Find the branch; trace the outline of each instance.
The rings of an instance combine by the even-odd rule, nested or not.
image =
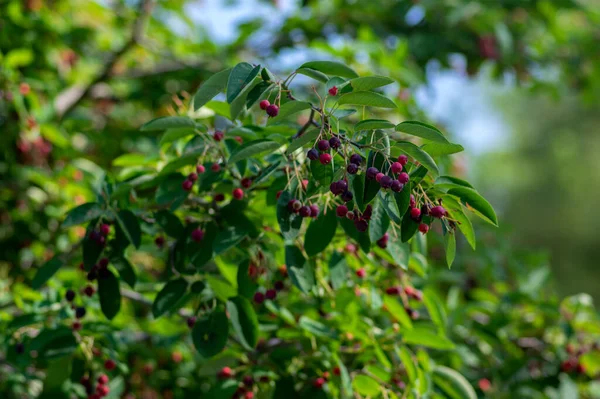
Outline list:
[[[154,4],[154,0],[141,0],[138,9],[137,16],[133,24],[131,35],[125,44],[118,50],[110,54],[100,73],[85,87],[73,86],[69,87],[58,95],[55,101],[55,108],[59,117],[59,122],[80,104],[83,100],[89,96],[93,88],[98,84],[107,81],[110,77],[113,68],[123,55],[128,52],[131,48],[141,40],[143,33],[144,26],[151,13]]]

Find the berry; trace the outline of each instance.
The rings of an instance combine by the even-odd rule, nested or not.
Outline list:
[[[22,343],[17,343],[15,347],[15,350],[17,354],[21,354],[24,353],[24,344]]]
[[[220,171],[221,167],[218,163],[213,163],[211,166],[211,170],[216,173]]]
[[[74,321],[72,324],[72,329],[75,331],[79,331],[82,327],[82,326],[81,322],[78,321]]]
[[[328,91],[328,93],[332,96],[336,96],[338,93],[338,88],[335,86],[331,87]]]
[[[320,155],[319,159],[321,164],[326,165],[330,163],[332,159],[331,155],[327,153],[324,153]]]
[[[303,189],[305,192],[308,186],[309,181],[307,179],[303,179],[301,183]]]
[[[259,107],[263,110],[265,110],[269,107],[270,103],[267,99],[263,100],[259,103]]]
[[[186,319],[186,323],[189,328],[193,328],[194,324],[195,326],[196,320],[197,320],[195,316],[191,316]]]
[[[248,399],[253,399],[254,397],[254,393],[252,392],[246,392],[245,397],[243,398]]]
[[[356,276],[360,278],[364,278],[366,274],[366,272],[364,268],[361,268],[356,271]]]
[[[403,190],[404,186],[404,185],[397,180],[393,180],[391,186],[392,191],[396,192],[400,192]]]
[[[333,374],[336,376],[340,376],[341,375],[341,371],[340,367],[336,366],[333,370]]]
[[[292,208],[295,212],[299,212],[302,206],[302,203],[298,200],[293,200],[292,203]]]
[[[226,366],[219,371],[218,376],[219,378],[223,379],[227,379],[232,377],[233,376],[233,372],[231,368]]]
[[[350,156],[350,163],[354,164],[358,166],[362,163],[362,159],[361,155],[357,154],[354,154]]]
[[[261,304],[263,303],[265,299],[265,295],[264,294],[260,292],[256,292],[254,295],[253,299],[256,304]]]
[[[441,206],[436,206],[432,208],[431,208],[430,212],[429,212],[432,217],[437,218],[441,218],[445,216],[446,216],[446,210]]]
[[[102,236],[107,236],[110,232],[110,225],[106,224],[102,224],[100,228],[100,234],[104,235]]]
[[[87,285],[84,289],[84,294],[89,297],[93,296],[94,292],[95,294],[95,289],[91,285]]]
[[[343,205],[339,205],[336,209],[336,213],[338,217],[344,217],[348,213],[348,209],[347,206]]]
[[[409,181],[410,177],[409,176],[406,172],[403,172],[398,175],[398,181],[403,184],[405,184]]]
[[[391,295],[399,295],[401,291],[400,287],[393,286],[395,287],[390,287],[386,288],[386,294]]]
[[[19,92],[24,96],[29,94],[30,92],[30,88],[29,84],[25,83],[21,83],[19,87]]]
[[[284,190],[279,190],[276,194],[276,199],[279,199],[283,191]]]
[[[213,138],[218,142],[222,141],[224,137],[224,133],[220,131],[215,131],[213,135]]]
[[[265,297],[270,300],[271,300],[275,299],[277,295],[277,291],[274,289],[268,289],[265,294]]]
[[[196,169],[197,174],[201,174],[205,172],[205,167],[202,165],[198,165],[197,164]]]
[[[105,374],[103,374],[99,376],[97,380],[99,384],[105,385],[106,384],[109,382],[109,377]]]
[[[369,167],[366,172],[366,177],[371,180],[376,179],[377,174],[378,176],[379,171],[377,168],[373,167]]]
[[[481,390],[485,392],[487,392],[491,387],[491,383],[488,378],[483,378],[478,381],[478,385]]]
[[[341,142],[339,138],[335,137],[333,137],[329,139],[329,146],[330,144],[331,148],[336,149],[340,147],[341,146]]]
[[[110,390],[109,386],[105,385],[97,385],[96,389],[96,393],[102,397],[103,397],[107,396],[110,391]]]
[[[66,291],[65,297],[68,302],[72,302],[74,300],[75,296],[75,292],[72,290],[70,289]]]
[[[191,190],[193,186],[193,182],[187,179],[182,183],[182,186],[183,190],[188,191],[190,191]]]
[[[319,212],[319,207],[317,205],[313,204],[314,205],[310,205],[311,213],[311,217],[316,218],[318,216]]]
[[[95,269],[91,269],[87,274],[87,279],[88,281],[92,281],[96,279],[97,277],[97,270]]]
[[[421,223],[418,228],[419,230],[422,234],[426,234],[429,230],[429,226],[427,224],[423,223]]]
[[[330,146],[330,143],[326,140],[320,140],[317,144],[317,148],[322,152],[329,150]]]
[[[420,209],[423,216],[429,215],[430,214],[430,210],[427,204],[423,204]]]
[[[416,206],[416,201],[414,195],[411,194],[410,197],[410,207],[413,208]]]
[[[412,208],[410,211],[410,215],[412,219],[416,221],[420,220],[421,212],[422,211],[418,208]]]
[[[204,233],[201,229],[197,228],[191,232],[191,239],[196,242],[198,243],[202,241],[204,237]]]
[[[352,200],[353,199],[353,195],[352,192],[348,191],[345,191],[342,195],[341,197],[344,202],[348,202]]]
[[[116,368],[116,363],[115,361],[111,359],[107,359],[104,364],[104,368],[109,371],[110,371]]]
[[[248,375],[247,375],[245,376],[244,376],[242,381],[244,385],[250,387],[254,385],[254,380],[252,376]]]
[[[308,151],[307,156],[309,159],[313,161],[318,159],[319,158],[319,154],[317,150],[313,148]]]
[[[282,291],[284,288],[285,287],[283,281],[279,280],[275,282],[274,287],[276,291]]]
[[[98,264],[99,268],[105,268],[107,267],[109,263],[109,259],[105,257],[103,258],[101,258]]]
[[[195,173],[190,173],[187,178],[189,180],[193,182],[197,181],[198,179],[198,175]]]
[[[273,104],[270,105],[266,107],[266,112],[270,117],[274,117],[278,115],[279,111],[279,107],[277,105]]]
[[[244,195],[244,193],[242,189],[240,188],[235,188],[232,193],[234,199],[239,200],[243,199]]]
[[[320,377],[316,379],[315,379],[313,383],[313,386],[318,389],[321,389],[325,383],[326,382],[324,378]]]
[[[247,188],[249,188],[252,184],[252,180],[249,178],[243,178],[241,181],[241,183],[242,187]]]
[[[77,307],[75,311],[75,317],[79,319],[83,318],[84,317],[86,313],[86,309],[83,307]]]
[[[375,177],[375,180],[378,182],[382,181],[380,180],[386,175],[380,172],[378,172]]]
[[[215,193],[214,200],[216,202],[220,202],[224,201],[225,197],[223,193],[217,193],[216,195]]]
[[[165,240],[163,236],[159,236],[155,238],[155,243],[158,248],[162,248],[164,246]]]
[[[352,211],[348,211],[346,214],[346,218],[350,220],[354,220],[356,216],[354,212]]]
[[[382,177],[379,182],[382,188],[387,189],[391,187],[394,180],[390,177],[386,175]]]
[[[243,142],[243,138],[239,136],[235,136],[234,138],[236,142],[237,141],[240,144],[244,143]]]
[[[346,169],[348,173],[353,175],[357,173],[359,168],[357,164],[351,163],[347,165],[347,169]]]
[[[339,180],[337,183],[337,186],[340,191],[340,193],[342,193],[348,189],[348,185],[347,181],[343,180]]]
[[[389,237],[389,236],[386,232],[378,241],[377,239],[377,245],[381,248],[386,249]]]
[[[405,166],[408,162],[408,158],[407,156],[403,154],[404,155],[400,155],[397,160],[403,166]]]
[[[311,210],[309,206],[305,205],[300,208],[299,213],[302,217],[310,217],[311,215]]]
[[[402,172],[403,168],[402,164],[398,162],[395,162],[391,164],[391,169],[394,174],[398,174],[398,173]]]
[[[359,232],[363,232],[367,230],[368,226],[368,224],[366,220],[362,219],[360,220],[355,220],[355,223],[354,221],[355,226]]]
[[[370,219],[372,215],[372,207],[369,203],[365,209],[362,216],[364,220],[370,220]]]

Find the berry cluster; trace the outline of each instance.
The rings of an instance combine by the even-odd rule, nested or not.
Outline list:
[[[263,100],[259,103],[259,107],[263,110],[265,110],[268,116],[271,117],[275,117],[277,116],[279,112],[279,107],[275,104],[271,104],[267,99]]]
[[[187,191],[191,191],[195,182],[198,180],[200,174],[203,174],[205,171],[205,167],[202,165],[197,165],[196,168],[196,173],[190,173],[187,177],[182,183],[182,186],[183,190]],[[219,141],[222,139],[223,132],[215,132],[215,135],[217,134],[216,133],[220,133],[221,135],[221,139],[216,140],[218,139],[216,135],[215,140]],[[212,166],[216,165],[220,168],[219,164],[215,164]]]
[[[255,393],[258,391],[259,387],[256,383],[255,378],[250,375],[245,375],[242,380],[238,382],[238,386],[236,390],[232,396],[232,399],[252,399],[255,397]],[[226,366],[217,372],[217,378],[221,380],[231,380],[235,377],[235,373],[230,367]],[[269,383],[270,377],[262,375],[258,380],[259,383],[265,384]]]
[[[91,240],[97,243],[101,246],[105,246],[107,238],[110,233],[111,229],[109,224],[104,223],[100,225],[99,229],[95,229],[90,232],[89,237]]]
[[[84,388],[87,394],[87,399],[99,399],[107,396],[110,392],[110,387],[108,386],[109,380],[108,375],[104,374],[100,374],[96,379],[96,386],[93,385],[93,381],[88,375],[84,375],[79,382]],[[116,363],[111,359],[107,359],[104,364],[104,368],[108,371],[113,371],[116,367]],[[101,353],[98,349],[94,348],[94,355],[98,357]]]
[[[302,202],[296,199],[291,199],[288,203],[287,207],[290,213],[294,213],[306,218],[309,217],[316,218],[319,214],[319,208],[316,204],[304,205],[303,206]]]

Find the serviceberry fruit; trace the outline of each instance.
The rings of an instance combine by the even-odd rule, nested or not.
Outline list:
[[[392,286],[394,287],[390,287],[386,288],[386,294],[391,295],[399,295],[401,291],[400,287]]]
[[[424,223],[420,223],[419,228],[418,226],[419,231],[423,234],[425,234],[429,231],[429,227],[428,225]]]
[[[362,159],[361,155],[358,154],[354,154],[350,156],[350,163],[355,164],[358,166],[362,163]]]
[[[284,289],[284,285],[283,281],[279,280],[274,283],[274,287],[276,291],[282,291]]]
[[[65,297],[68,302],[72,302],[74,299],[76,294],[75,293],[73,290],[70,289],[66,291]]]
[[[382,181],[381,180],[385,175],[384,173],[380,172],[376,174],[375,179],[378,182]]]
[[[329,146],[330,144],[331,148],[336,149],[340,147],[341,146],[341,142],[339,138],[335,137],[333,137],[329,139]]]
[[[243,178],[241,181],[241,183],[242,187],[247,188],[249,188],[252,184],[252,180],[249,178]]]
[[[319,207],[317,205],[313,204],[314,205],[310,205],[311,213],[311,217],[316,218],[319,214]]]
[[[355,220],[354,222],[355,226],[359,232],[363,232],[367,230],[368,226],[368,224],[366,220],[362,219],[358,220]]]
[[[346,191],[342,194],[341,198],[344,202],[348,202],[352,200],[353,199],[353,195],[352,192],[348,191]]]
[[[329,150],[330,146],[330,143],[326,140],[320,140],[317,145],[317,148],[322,152]]]
[[[364,268],[361,268],[356,271],[356,276],[360,278],[364,278],[366,274],[366,272]],[[335,375],[335,371],[334,369],[334,373]]]
[[[211,171],[215,172],[215,173],[220,171],[221,167],[218,163],[213,163],[211,166]]]
[[[164,245],[165,241],[164,237],[160,236],[159,236],[155,238],[155,243],[158,248],[162,248]]]
[[[403,154],[398,157],[398,162],[403,166],[405,166],[408,162],[408,157],[405,155]]]
[[[224,137],[224,133],[221,131],[215,131],[213,135],[213,138],[218,142],[222,141]]]
[[[308,159],[309,159],[313,161],[318,159],[319,157],[319,155],[318,150],[317,150],[313,148],[309,150],[307,154]]]
[[[346,218],[350,220],[354,220],[356,216],[354,212],[352,211],[348,211],[346,214]]]
[[[382,177],[379,182],[382,188],[387,189],[391,187],[394,180],[390,177],[386,175]]]
[[[347,206],[343,205],[339,205],[336,209],[336,213],[338,217],[344,217],[348,213],[348,209]]]
[[[104,364],[104,368],[109,371],[110,371],[116,368],[116,363],[115,361],[111,359],[107,359]]]
[[[82,326],[81,322],[78,321],[74,321],[72,324],[72,329],[75,331],[79,331],[82,327]]]
[[[83,307],[77,307],[75,310],[75,317],[79,319],[83,318],[86,314],[86,309]]]
[[[299,213],[302,217],[310,217],[311,215],[311,210],[309,206],[305,205],[300,208]]]
[[[259,107],[263,110],[266,110],[270,103],[267,99],[263,100],[259,103]]]
[[[104,385],[108,383],[109,381],[109,377],[105,374],[103,374],[99,376],[97,380],[99,384]]]
[[[402,164],[398,162],[395,162],[391,164],[391,169],[394,174],[398,174],[398,173],[402,172],[403,168]]]
[[[277,105],[273,104],[272,104],[266,107],[266,113],[271,117],[275,117],[277,116],[279,112],[279,108]]]
[[[351,163],[347,165],[347,169],[346,169],[348,173],[353,175],[357,173],[359,168],[357,164]]]
[[[193,182],[197,181],[198,179],[198,175],[195,173],[190,173],[187,178],[189,180]]]
[[[403,184],[409,183],[408,182],[410,178],[409,175],[405,172],[403,172],[398,175],[398,181]]]
[[[313,386],[318,389],[321,389],[325,383],[326,382],[324,378],[320,377],[316,379],[315,379],[313,383]]]
[[[205,167],[202,165],[197,165],[196,168],[196,172],[199,174],[201,174],[205,172]]]
[[[233,198],[237,200],[239,200],[243,199],[244,195],[244,193],[242,189],[240,188],[235,188],[232,192]]]
[[[202,241],[204,237],[204,232],[199,228],[195,228],[191,233],[191,239],[196,242],[198,243]]]
[[[429,211],[430,215],[435,218],[441,218],[447,215],[446,209],[441,206],[435,206]]]
[[[110,232],[110,225],[106,224],[102,224],[100,228],[100,234],[104,235],[102,236],[107,236]]]
[[[277,295],[277,291],[274,289],[268,289],[265,293],[265,297],[270,300],[271,300],[275,299]]]
[[[225,197],[223,193],[217,193],[216,195],[215,193],[214,200],[216,202],[220,202],[224,201]]]
[[[332,158],[330,154],[326,153],[322,153],[319,158],[321,164],[326,165],[330,163],[331,163]]]
[[[253,299],[256,304],[261,304],[263,303],[265,299],[265,295],[264,294],[260,292],[256,292],[254,295]]]
[[[188,191],[190,191],[191,190],[193,186],[193,182],[190,180],[186,179],[182,184],[182,186],[183,190]]]
[[[412,208],[410,211],[410,215],[412,219],[416,221],[420,220],[421,214],[421,210],[418,208]]]
[[[371,180],[376,179],[377,174],[378,176],[379,171],[377,168],[373,167],[369,167],[366,172],[366,177]]]
[[[400,192],[403,190],[404,186],[404,185],[397,180],[394,180],[392,183],[391,187],[392,191],[396,192]]]
[[[93,296],[94,292],[95,294],[95,289],[91,285],[87,285],[84,289],[84,294],[89,297]]]
[[[332,96],[336,96],[338,93],[338,88],[335,86],[331,87],[328,91],[328,93]]]

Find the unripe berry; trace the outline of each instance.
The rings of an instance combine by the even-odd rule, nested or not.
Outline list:
[[[318,159],[319,158],[319,154],[317,150],[313,148],[309,150],[307,154],[308,159],[309,159],[313,161]]]
[[[73,290],[70,289],[66,291],[65,297],[68,302],[72,302],[74,299],[76,294],[75,293]]]
[[[213,138],[218,142],[222,141],[224,137],[224,133],[221,131],[215,131],[213,135]]]
[[[279,108],[277,105],[273,104],[272,104],[266,107],[266,113],[271,117],[275,117],[277,116],[279,112]]]
[[[361,268],[356,271],[356,276],[360,278],[364,278],[366,274],[366,272],[364,268]],[[334,373],[335,375],[335,371],[334,369]]]
[[[346,216],[347,212],[348,212],[348,208],[344,205],[339,205],[336,209],[336,213],[338,217],[342,217]]]
[[[446,209],[441,206],[436,206],[432,208],[431,208],[430,212],[429,212],[432,217],[437,218],[441,218],[445,216],[446,216]]]
[[[352,192],[348,191],[346,191],[342,194],[341,198],[344,202],[348,202],[352,200],[353,199],[353,195]]]
[[[86,309],[83,307],[77,307],[75,310],[75,317],[79,319],[83,318],[86,314]]]
[[[205,167],[202,165],[198,165],[197,164],[196,169],[197,174],[201,174],[205,172]]]
[[[242,189],[240,188],[235,188],[232,193],[234,199],[239,200],[243,199],[244,195],[244,193]]]
[[[408,183],[409,179],[410,179],[409,175],[405,172],[403,172],[398,175],[398,180],[401,184],[405,184]]]
[[[331,163],[332,158],[330,154],[326,153],[322,153],[319,158],[321,164],[326,165],[330,163]]]
[[[329,139],[329,146],[330,144],[331,148],[336,149],[340,147],[341,146],[341,142],[339,138],[335,137],[333,137]]]
[[[319,207],[317,205],[313,204],[314,205],[310,205],[311,215],[311,217],[315,218],[318,217],[319,211]]]
[[[213,163],[211,166],[211,171],[215,172],[215,173],[220,171],[221,170],[221,166],[217,163]]]
[[[362,158],[360,154],[354,154],[350,156],[350,163],[355,164],[359,167],[362,162]]]
[[[265,297],[270,300],[271,300],[275,299],[277,295],[277,291],[274,289],[268,289],[265,293]]]
[[[109,382],[109,377],[105,374],[103,374],[99,376],[97,380],[99,384],[105,385],[106,384]]]
[[[317,148],[321,151],[323,152],[329,150],[330,146],[330,143],[326,140],[320,140],[317,145]]]
[[[395,162],[391,164],[391,169],[394,174],[398,174],[398,173],[402,172],[403,168],[402,164],[398,162]]]
[[[421,214],[421,210],[418,208],[412,208],[410,211],[410,215],[412,219],[418,221],[420,218]]]
[[[106,224],[102,224],[100,228],[100,234],[104,235],[102,236],[107,236],[110,232],[110,225]]]
[[[299,213],[302,217],[310,217],[311,215],[311,210],[309,206],[305,205],[300,208]]]
[[[199,228],[195,228],[191,233],[191,238],[193,241],[198,243],[202,241],[204,237],[204,232]]]
[[[252,181],[251,179],[246,177],[241,180],[241,183],[242,187],[247,188],[248,188],[252,185]]]
[[[423,234],[425,234],[429,231],[429,227],[428,225],[424,223],[420,223],[419,228],[418,226],[419,231]]]
[[[403,190],[404,186],[404,185],[397,180],[393,180],[391,187],[392,191],[396,192],[400,192]]]
[[[198,175],[195,173],[190,173],[187,178],[189,180],[193,182],[197,181],[198,179]]]
[[[398,162],[403,166],[405,166],[408,162],[408,157],[405,155],[403,154],[398,157]]]
[[[270,103],[267,99],[260,101],[259,106],[262,110],[266,110]]]
[[[355,226],[359,232],[363,232],[367,230],[368,226],[368,224],[366,220],[362,219],[360,220],[355,220],[355,223],[354,221]]]
[[[193,316],[186,318],[186,323],[189,328],[193,328],[197,320],[197,318]]]
[[[375,177],[379,174],[379,170],[377,168],[373,167],[369,167],[366,172],[366,177],[372,180],[377,178]]]
[[[338,93],[338,88],[335,86],[331,87],[328,91],[328,93],[332,96],[336,96]]]
[[[104,368],[109,371],[110,371],[116,368],[116,364],[114,360],[110,359],[107,359],[104,364]]]
[[[387,189],[391,187],[393,182],[393,179],[390,177],[386,175],[384,175],[379,181],[380,184],[382,188]]]
[[[234,140],[240,144],[243,144],[243,138],[240,136],[236,136],[235,135]]]
[[[351,163],[347,165],[347,169],[346,169],[348,173],[353,175],[357,173],[359,168],[358,165],[354,164],[355,163]]]
[[[261,304],[263,303],[265,299],[265,295],[264,294],[260,292],[256,292],[254,295],[253,299],[256,304]]]
[[[193,186],[193,182],[187,179],[182,183],[182,186],[183,190],[188,191],[190,191],[191,190]]]

